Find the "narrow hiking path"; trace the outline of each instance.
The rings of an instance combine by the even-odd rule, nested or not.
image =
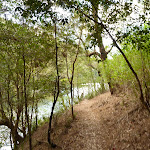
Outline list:
[[[124,95],[115,96],[111,96],[109,92],[96,96],[96,97],[90,100],[82,100],[79,104],[75,105],[74,110],[76,117],[75,121],[72,121],[70,112],[67,112],[60,116],[59,119],[54,118],[53,131],[53,141],[59,146],[54,150],[61,150],[59,149],[66,150],[150,150],[150,119],[149,114],[135,103],[135,100],[124,96]],[[48,148],[48,144],[46,143],[47,139],[47,132],[48,124],[45,124],[36,131],[33,135],[34,143],[33,141],[34,150],[49,150],[52,148]],[[39,143],[38,141],[44,141]]]
[[[114,124],[116,120],[114,120],[117,114],[116,115],[117,110],[115,110],[115,106],[119,103],[118,100],[120,100],[116,97],[111,96],[110,93],[106,93],[96,97],[91,100],[85,100],[81,102],[81,103],[75,106],[76,120],[72,123],[71,127],[68,131],[68,134],[64,135],[62,139],[68,139],[63,141],[62,140],[64,147],[63,145],[63,149],[71,150],[75,149],[76,150],[80,149],[87,150],[98,150],[107,148],[107,147],[109,140],[112,140],[112,137],[110,136],[110,132],[112,132]],[[114,146],[110,144],[110,148],[114,149]]]
[[[75,109],[76,118],[73,122],[68,130],[65,134],[62,134],[59,143],[62,149],[67,150],[109,150],[107,149],[114,150],[122,150],[124,149],[135,150],[139,149],[144,150],[150,150],[150,137],[149,129],[143,130],[142,124],[138,123],[138,114],[134,114],[137,116],[133,118],[129,115],[137,111],[140,111],[133,101],[128,99],[123,96],[113,96],[108,92],[95,97],[90,100],[83,100],[82,102],[75,106],[74,111]],[[150,118],[147,120],[143,120],[150,128]],[[147,133],[142,137],[140,135],[143,131]],[[132,106],[132,102],[133,104],[135,106]],[[144,139],[146,140],[144,143]],[[145,144],[148,143],[149,141],[149,144]],[[145,112],[146,114],[149,115]],[[144,116],[147,117],[149,116]]]
[[[67,135],[66,134],[64,138],[67,139],[64,144],[63,150],[64,149],[76,149],[91,150],[91,149],[95,150],[102,149],[102,142],[106,142],[103,139],[102,130],[104,130],[104,128],[102,124],[103,121],[105,121],[105,118],[103,118],[103,111],[97,111],[100,110],[96,108],[104,107],[107,102],[108,104],[110,94],[107,93],[102,96],[92,99],[92,101],[88,100],[85,100],[83,101],[79,104],[75,106],[76,120],[73,122],[71,127]],[[100,102],[96,101],[99,99]]]

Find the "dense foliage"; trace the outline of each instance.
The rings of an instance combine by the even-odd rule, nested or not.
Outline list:
[[[14,147],[17,148],[18,143],[21,143],[28,134],[31,141],[32,125],[38,126],[38,104],[41,100],[46,99],[53,98],[52,112],[50,118],[50,128],[56,101],[60,98],[65,108],[64,97],[71,92],[71,97],[67,100],[72,107],[72,114],[74,119],[73,111],[74,87],[78,89],[78,98],[83,97],[79,93],[79,88],[88,83],[93,83],[94,87],[96,83],[100,83],[101,87],[100,92],[104,92],[107,84],[112,95],[117,91],[124,92],[129,90],[139,97],[143,105],[150,110],[150,51],[150,44],[149,7],[149,1],[146,0],[138,2],[128,1],[123,2],[110,0],[106,1],[94,0],[77,1],[71,0],[44,1],[32,0],[13,1],[0,1],[0,11],[5,14],[0,19],[0,107],[0,125],[6,126],[10,129],[10,133],[13,140]],[[12,13],[11,16],[16,23],[7,19],[7,14],[4,13],[8,10]],[[68,11],[69,17],[62,15],[58,12],[58,8],[64,9],[63,12]],[[114,46],[120,50],[110,57],[108,57]],[[108,35],[112,41],[105,46],[104,42],[104,38],[108,38]],[[51,146],[56,146],[50,141]],[[29,148],[32,149],[32,144]]]
[[[150,50],[149,52],[150,46],[150,39],[149,41],[150,35],[150,29],[148,24],[144,24],[143,26],[139,27],[135,27],[134,30],[128,32],[123,36],[122,37],[122,48],[132,65],[136,72],[137,72],[142,84],[144,90],[145,96],[145,97],[149,96],[150,78],[149,80],[150,74]],[[118,54],[113,55],[111,60],[107,61],[107,72],[107,76],[110,76],[110,75],[108,75],[111,72],[111,80],[115,87],[115,83],[116,85],[125,86],[123,87],[128,88],[131,90],[137,95],[138,95],[138,92],[137,83],[134,78],[127,66],[126,62],[123,60],[121,55],[117,53]]]
[[[53,34],[54,34],[53,26],[35,28],[29,27],[25,24],[21,25],[12,23],[13,22],[1,19],[0,27],[0,41],[1,47],[0,60],[0,67],[1,71],[0,76],[0,117],[0,125],[4,125],[10,128],[14,143],[17,142],[21,142],[26,136],[28,130],[27,126],[26,115],[26,99],[27,101],[27,110],[30,123],[34,122],[38,123],[38,102],[48,97],[52,97],[55,90],[55,80],[56,76],[55,67],[55,42]],[[70,89],[69,81],[68,80],[72,73],[72,63],[75,58],[77,49],[77,45],[74,38],[78,39],[78,35],[77,35],[72,31],[67,30],[67,24],[66,29],[62,26],[59,30],[63,30],[65,31],[57,36],[59,36],[58,41],[59,53],[58,64],[60,75],[60,97],[69,93]],[[75,72],[74,78],[74,86],[79,86],[84,83],[91,82],[94,80],[90,79],[91,73],[89,76],[90,67],[84,62],[87,62],[85,58],[86,57],[81,48],[79,50],[79,58],[77,61],[78,65],[75,66],[77,71],[81,73]],[[23,137],[19,136],[18,132],[23,134]],[[74,33],[74,37],[70,36]],[[87,80],[87,75],[89,77]],[[33,116],[35,116],[33,120]]]

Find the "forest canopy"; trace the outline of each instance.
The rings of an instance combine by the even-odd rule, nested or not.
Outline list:
[[[49,117],[48,142],[53,148],[55,145],[51,139],[51,127],[54,110],[57,102],[61,100],[62,109],[69,107],[64,104],[64,97],[70,94],[70,98],[66,100],[72,112],[72,118],[75,118],[73,107],[75,101],[74,90],[76,87],[78,100],[82,99],[83,95],[79,94],[79,89],[86,84],[93,83],[95,90],[90,96],[93,96],[98,93],[102,93],[109,89],[112,95],[119,89],[119,92],[124,92],[129,88],[136,96],[144,107],[150,112],[150,38],[150,5],[149,0],[138,1],[102,0],[104,1],[96,0],[47,0],[41,1],[37,0],[7,1],[4,0],[0,2],[0,11],[2,12],[0,20],[0,110],[0,126],[4,126],[9,127],[13,145],[16,150],[18,145],[29,135],[30,150],[32,149],[32,140],[31,135],[33,131],[38,125],[38,104],[44,99],[50,98],[53,103],[51,107],[51,113]],[[96,83],[100,83],[100,89],[96,90]],[[0,142],[0,146],[4,144]]]

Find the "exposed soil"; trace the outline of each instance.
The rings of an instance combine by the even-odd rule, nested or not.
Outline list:
[[[111,96],[109,92],[107,92],[89,100],[85,99],[74,107],[75,116],[75,120],[72,120],[70,111],[65,112],[63,115],[54,118],[53,131],[52,138],[54,143],[57,145],[56,150],[60,149],[65,150],[150,150],[150,114],[137,103],[139,103],[134,97],[122,95],[116,96]],[[48,122],[41,127],[39,127],[37,131],[33,134],[33,144],[34,150],[52,150],[48,145],[47,140],[47,136]],[[24,147],[19,149],[28,149],[28,143],[24,143]]]

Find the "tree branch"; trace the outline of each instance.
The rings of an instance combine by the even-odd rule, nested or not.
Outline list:
[[[96,23],[100,25],[101,25],[101,27],[105,29],[105,30],[108,34],[112,40],[113,42],[113,43],[120,52],[124,58],[129,67],[136,79],[140,90],[140,99],[142,103],[147,109],[149,112],[150,114],[150,109],[148,105],[147,104],[144,99],[143,90],[141,84],[141,83],[137,74],[133,68],[131,64],[124,53],[119,46],[116,41],[110,33],[106,26],[104,25],[100,17],[98,16],[97,16],[100,21],[100,22],[96,20],[95,20],[88,15],[84,13],[84,12],[77,8],[75,9],[77,10],[85,16]]]
[[[87,56],[88,57],[92,57],[90,56],[95,55],[101,58],[101,54],[97,52],[91,52],[90,54],[86,54]]]

